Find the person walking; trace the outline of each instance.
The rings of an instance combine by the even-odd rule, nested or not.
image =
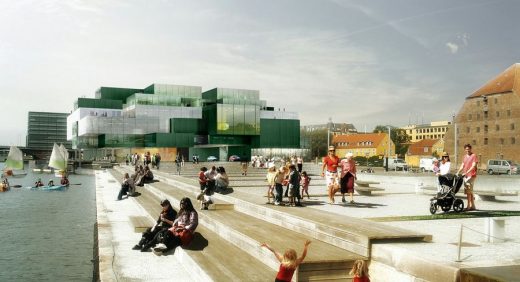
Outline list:
[[[303,251],[301,257],[298,258],[295,249],[288,249],[284,252],[283,256],[277,252],[265,242],[260,245],[266,248],[273,253],[280,263],[279,270],[275,279],[275,282],[290,282],[297,267],[302,263],[306,256],[308,248],[311,242],[310,240],[306,240]]]
[[[464,191],[467,196],[467,202],[468,200],[467,208],[464,210],[469,211],[476,210],[474,199],[473,189],[474,185],[477,175],[477,169],[478,159],[476,155],[472,151],[472,147],[469,143],[464,145],[465,155],[463,161],[457,173],[459,175],[462,171],[462,176],[464,176],[464,184],[465,188]]]
[[[322,171],[321,176],[326,178],[326,182],[329,199],[329,204],[334,204],[335,200],[334,199],[334,195],[336,191],[337,179],[338,177],[337,170],[339,162],[339,158],[335,154],[335,146],[328,146],[328,155],[325,157],[323,159]],[[325,171],[326,168],[326,173]]]
[[[353,155],[350,151],[345,155],[345,159],[341,160],[340,164],[341,170],[340,186],[342,197],[342,202],[344,203],[346,202],[345,198],[345,194],[349,192],[350,199],[350,203],[353,204],[354,202],[353,198],[354,188],[354,182],[356,179],[356,165],[353,159]]]
[[[302,172],[303,164],[303,158],[300,156],[298,156],[296,160],[297,167],[298,171],[301,175]]]

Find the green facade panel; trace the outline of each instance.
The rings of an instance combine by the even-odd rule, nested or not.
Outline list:
[[[115,109],[122,109],[123,107],[123,102],[119,100],[102,99],[84,98],[78,98],[76,105],[76,108],[94,108]]]
[[[221,144],[240,145],[249,144],[251,141],[251,137],[247,136],[232,136],[214,135],[210,135],[209,138],[208,143],[211,144]]]
[[[151,134],[146,134],[145,139],[144,146],[147,147],[190,147],[194,145],[194,141],[195,133],[153,133]]]
[[[300,120],[265,119],[261,119],[261,134],[252,138],[252,146],[255,148],[300,148]]]
[[[125,104],[126,100],[126,99],[136,93],[141,93],[144,91],[141,89],[126,88],[106,87],[102,87],[96,91],[96,98],[99,99],[118,100]]]
[[[201,119],[181,118],[173,118],[171,119],[170,120],[170,132],[175,133],[196,133],[200,132],[199,127],[200,122],[201,124]]]
[[[145,147],[145,135],[115,134],[102,134],[98,136],[98,147],[100,148],[121,147],[125,148],[138,147]]]

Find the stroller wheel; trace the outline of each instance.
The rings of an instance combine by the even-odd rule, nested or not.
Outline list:
[[[464,202],[460,199],[456,199],[454,202],[453,207],[454,211],[458,212],[462,212],[464,209]]]
[[[451,206],[447,205],[443,206],[441,206],[442,211],[445,212],[449,212],[451,208]]]
[[[434,203],[431,203],[430,206],[430,212],[431,214],[435,214],[437,210],[438,206]]]

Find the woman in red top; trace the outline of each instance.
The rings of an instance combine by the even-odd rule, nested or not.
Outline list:
[[[290,282],[294,273],[296,269],[303,261],[306,256],[308,247],[312,241],[307,240],[304,244],[304,249],[302,254],[300,258],[297,258],[297,252],[293,249],[287,249],[283,256],[270,247],[267,243],[262,243],[260,247],[265,247],[273,253],[279,261],[280,265],[279,270],[276,277],[275,282]]]
[[[355,260],[354,264],[352,269],[349,274],[354,276],[352,281],[355,282],[370,282],[368,271],[368,267],[365,261],[363,260]]]
[[[339,188],[339,181],[337,171],[338,165],[340,160],[335,154],[335,146],[329,146],[328,151],[328,155],[323,158],[322,177],[326,177],[327,188],[329,199],[329,204],[334,204],[334,196]],[[325,167],[327,170],[325,173]]]

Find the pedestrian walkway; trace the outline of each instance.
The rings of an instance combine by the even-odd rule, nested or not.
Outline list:
[[[383,181],[379,184],[387,190],[383,192],[376,192],[374,196],[355,196],[356,204],[345,204],[327,205],[324,193],[325,186],[313,186],[310,192],[314,196],[304,202],[306,208],[278,207],[265,204],[266,187],[258,184],[265,183],[262,177],[267,171],[260,169],[250,170],[249,178],[235,173],[241,171],[238,165],[235,169],[232,163],[226,163],[226,170],[235,178],[244,183],[250,181],[252,185],[232,187],[231,193],[224,195],[217,195],[215,199],[232,202],[235,210],[263,220],[269,220],[278,225],[312,237],[312,230],[321,232],[323,228],[315,224],[325,221],[334,230],[347,226],[345,222],[355,225],[372,225],[394,227],[415,235],[415,243],[390,241],[384,235],[379,239],[375,238],[371,244],[371,252],[367,254],[371,261],[371,276],[376,277],[415,277],[432,281],[441,277],[448,281],[455,281],[460,269],[466,269],[474,275],[478,275],[480,267],[492,265],[501,266],[515,264],[520,255],[517,250],[519,242],[513,234],[519,234],[519,221],[515,216],[505,221],[505,242],[500,244],[483,242],[486,219],[459,219],[439,220],[395,221],[393,217],[405,215],[429,215],[428,209],[429,195],[416,194],[412,184],[401,185],[394,178],[390,184]],[[165,191],[167,185],[188,191],[192,186],[194,192],[199,188],[195,178],[198,166],[184,167],[181,176],[175,176],[174,172],[163,166],[160,171],[155,171],[161,183],[152,184],[150,190]],[[477,202],[479,209],[498,209],[505,207],[510,210],[518,210],[518,200],[514,201],[488,202]],[[461,224],[464,231],[462,243],[461,257],[457,257],[458,250],[456,245]],[[218,212],[221,222],[225,218],[234,218],[234,211]],[[312,178],[319,178],[319,167],[308,167]],[[362,219],[376,218],[384,223],[365,223]],[[301,225],[293,224],[294,218],[300,218],[306,223]],[[330,241],[333,245],[349,248],[348,244],[339,244],[335,241]],[[417,243],[416,239],[428,241],[433,234],[431,243]],[[289,216],[289,220],[283,221],[281,214]],[[204,211],[204,213],[218,215],[212,211]],[[217,221],[213,216],[209,222]],[[398,256],[400,260],[391,259]]]

